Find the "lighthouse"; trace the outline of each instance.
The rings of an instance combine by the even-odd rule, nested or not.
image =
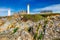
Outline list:
[[[29,14],[30,13],[29,4],[27,6],[27,14]]]
[[[12,15],[10,14],[11,12],[9,8],[8,11],[8,16]]]

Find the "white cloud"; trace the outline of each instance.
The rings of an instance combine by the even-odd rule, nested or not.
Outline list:
[[[60,4],[55,4],[57,5],[53,5],[42,8],[38,8],[33,10],[33,11],[38,12],[44,10],[52,10],[55,14],[56,12],[60,13]]]

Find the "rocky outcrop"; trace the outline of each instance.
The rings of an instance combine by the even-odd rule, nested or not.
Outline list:
[[[24,19],[20,16],[18,14],[18,18],[17,15],[15,19],[15,16],[3,18],[3,20],[1,17],[1,22],[0,23],[2,23],[0,26],[0,40],[60,40],[60,15],[51,15],[44,17],[43,18],[43,19],[38,20],[40,21],[35,22],[29,19],[30,20],[24,21],[23,22]],[[43,16],[38,16],[41,18]],[[24,16],[23,15],[23,17],[24,17]],[[32,19],[33,19],[33,18],[32,17]],[[35,17],[35,19],[36,19],[36,18]]]

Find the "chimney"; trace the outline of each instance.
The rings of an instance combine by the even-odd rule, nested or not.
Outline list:
[[[29,3],[27,6],[27,14],[31,13],[30,12],[29,9],[30,11],[29,7]]]
[[[8,11],[8,16],[12,15],[10,14],[11,12],[9,8]]]

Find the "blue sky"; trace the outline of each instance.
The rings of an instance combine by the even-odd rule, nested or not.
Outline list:
[[[8,8],[10,8],[12,12],[13,14],[13,12],[17,12],[21,10],[26,10],[27,3],[28,4],[30,4],[30,11],[31,13],[36,12],[43,10],[47,10],[45,9],[49,10],[47,9],[52,10],[55,12],[59,12],[60,10],[60,0],[0,0],[0,16],[4,16],[8,14],[7,13]]]

